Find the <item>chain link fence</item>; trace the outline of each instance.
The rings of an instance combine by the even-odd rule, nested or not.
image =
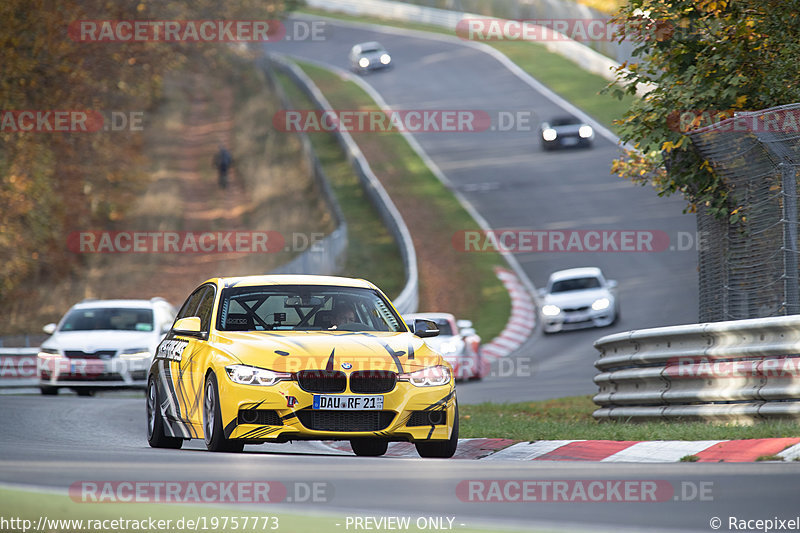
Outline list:
[[[734,223],[716,218],[701,207],[697,215],[699,233],[702,237],[699,255],[699,320],[706,322],[800,314],[800,290],[798,286],[798,195],[797,182],[800,165],[800,103],[753,112],[737,113],[735,117],[687,133],[703,158],[710,163],[715,173],[726,181],[731,197],[731,206],[741,206],[738,212],[739,220]]]

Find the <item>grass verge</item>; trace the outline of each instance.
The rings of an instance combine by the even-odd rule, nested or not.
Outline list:
[[[440,311],[451,312],[459,318],[471,318],[480,336],[488,340],[499,334],[505,326],[510,313],[510,301],[507,291],[495,275],[494,267],[506,265],[501,256],[495,253],[467,254],[457,251],[451,240],[458,230],[480,230],[477,224],[413,150],[402,135],[395,131],[382,132],[354,132],[352,135],[408,225],[416,250],[420,275],[420,311]],[[378,109],[377,104],[357,85],[325,69],[310,64],[298,63],[324,93],[334,109]]]
[[[751,426],[733,425],[714,425],[704,422],[655,422],[629,423],[612,421],[599,423],[592,418],[592,412],[598,408],[588,395],[536,402],[493,404],[460,405],[460,437],[465,438],[507,438],[525,441],[574,439],[639,441],[644,440],[728,440],[791,437],[800,437],[800,428],[796,422],[773,420],[758,422]],[[691,461],[691,455],[681,460]]]
[[[609,82],[602,77],[588,72],[564,57],[548,50],[544,45],[531,42],[489,42],[485,43],[504,54],[521,68],[560,96],[585,112],[616,133],[616,126],[611,122],[621,117],[629,108],[635,97],[626,94],[621,100],[609,95],[598,94]],[[454,36],[456,31],[450,31],[440,27],[422,24],[400,22],[389,19],[349,15],[304,7],[296,12],[333,18],[346,21],[376,24]]]

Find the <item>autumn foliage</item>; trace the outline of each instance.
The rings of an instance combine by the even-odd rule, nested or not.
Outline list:
[[[3,0],[0,4],[0,50],[2,54],[2,75],[0,79],[0,111],[45,110],[80,110],[110,114],[144,116],[157,104],[163,75],[191,58],[198,59],[212,71],[224,62],[230,43],[168,42],[83,42],[69,37],[70,24],[83,20],[200,20],[277,19],[287,7],[279,0],[238,0],[232,3],[215,0],[143,0],[137,3],[102,0]],[[24,279],[57,279],[80,265],[81,258],[67,251],[66,235],[76,227],[100,228],[123,217],[134,196],[147,182],[141,154],[142,132],[136,130],[83,132],[18,131],[6,124],[0,132],[0,299],[9,297]]]
[[[694,151],[686,131],[714,123],[731,116],[737,111],[752,111],[800,101],[800,86],[797,82],[797,66],[800,55],[800,2],[796,0],[631,0],[616,15],[614,21],[621,25],[620,35],[634,42],[638,62],[622,65],[618,72],[618,83],[607,90],[618,95],[635,92],[637,82],[654,84],[655,88],[637,101],[618,123],[622,141],[634,143],[636,149],[614,162],[612,171],[635,182],[652,184],[662,196],[680,192],[689,200],[689,211],[702,204],[708,207],[708,211],[722,217],[734,215],[738,207],[726,185]],[[676,116],[691,117],[690,121],[676,122]]]

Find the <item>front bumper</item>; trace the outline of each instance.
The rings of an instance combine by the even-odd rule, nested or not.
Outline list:
[[[612,308],[599,311],[589,310],[590,311],[569,312],[563,312],[555,316],[542,316],[542,322],[544,331],[548,333],[598,327],[605,327],[611,325],[614,321],[616,311]]]
[[[218,376],[221,414],[226,438],[243,439],[253,442],[284,442],[290,440],[345,440],[358,437],[381,438],[398,441],[448,440],[454,423],[456,399],[453,382],[443,386],[418,387],[406,382],[398,382],[392,391],[383,394],[383,409],[379,411],[349,411],[312,409],[314,394],[301,389],[296,381],[287,381],[271,386],[242,385],[232,382],[226,375]],[[252,415],[254,411],[260,411],[257,421]],[[340,395],[352,395],[349,389]]]
[[[145,388],[150,358],[123,359],[118,356],[110,359],[97,359],[69,358],[62,356],[51,355],[46,357],[39,356],[37,370],[39,378],[39,386],[46,387],[67,387],[76,388],[80,387],[103,388]]]

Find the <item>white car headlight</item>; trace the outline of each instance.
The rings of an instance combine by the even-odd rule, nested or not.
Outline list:
[[[390,55],[385,53],[380,56],[380,62],[385,65],[388,65],[391,61],[391,57],[389,56]]]
[[[144,348],[137,348],[133,349],[127,349],[120,352],[119,357],[122,359],[139,359],[150,358],[152,355],[148,349]]]
[[[442,365],[438,365],[410,373],[400,374],[397,381],[407,381],[418,387],[437,386],[449,384],[451,378],[450,372],[448,368]]]
[[[363,57],[359,59],[358,64],[361,68],[366,68],[369,66],[370,62],[368,58]]]
[[[40,348],[40,349],[37,355],[39,358],[46,359],[51,359],[60,357],[60,353],[59,350],[50,348]]]
[[[547,128],[542,132],[542,136],[545,141],[552,141],[556,139],[557,137],[557,133],[555,129],[551,128]]]
[[[558,306],[550,304],[542,306],[542,314],[546,316],[556,316],[561,313],[561,309]]]
[[[609,299],[604,297],[594,301],[591,306],[593,310],[598,311],[604,310],[608,308],[611,303]]]
[[[232,365],[225,368],[229,377],[233,382],[241,384],[254,385],[271,386],[281,381],[292,380],[292,373],[277,372],[247,365]]]
[[[592,136],[593,132],[592,128],[588,125],[584,125],[579,128],[579,136],[582,138],[589,138]]]

